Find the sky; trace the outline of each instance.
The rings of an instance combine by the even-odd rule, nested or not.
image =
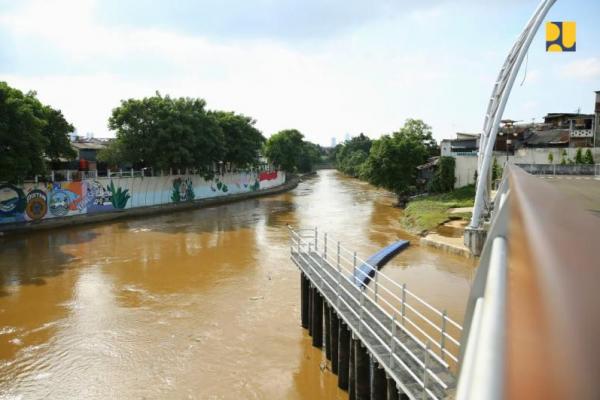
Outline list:
[[[290,127],[300,130],[308,140],[325,145],[362,132],[373,138],[399,129],[407,118],[419,118],[430,124],[437,139],[454,137],[455,132],[480,132],[495,79],[510,48],[537,5],[537,0],[219,0],[126,0],[0,0],[0,80],[24,91],[35,90],[41,101],[61,110],[82,137],[92,131],[95,137],[114,137],[107,125],[108,116],[121,100],[155,94],[205,98],[208,108],[233,111],[253,117],[265,137]],[[544,26],[539,30],[515,84],[504,117],[524,121],[538,120],[549,112],[593,112],[595,90],[600,90],[600,0],[558,0],[544,21],[575,21],[577,25],[577,52],[546,53]]]

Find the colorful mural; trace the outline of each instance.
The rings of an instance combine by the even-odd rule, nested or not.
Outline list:
[[[47,196],[45,192],[41,190],[37,189],[33,189],[28,192],[26,197],[27,203],[25,211],[27,216],[30,220],[35,221],[43,219],[46,215],[48,210],[47,200]]]
[[[27,201],[22,189],[10,184],[2,184],[0,187],[0,223],[16,222],[24,220],[23,213],[26,207]]]
[[[116,187],[111,179],[110,184],[111,185],[107,185],[107,189],[110,193],[110,200],[113,208],[118,209],[122,209],[126,208],[127,202],[131,197],[127,188],[123,190],[120,186]]]
[[[174,177],[101,178],[74,182],[60,182],[47,185],[43,184],[28,183],[21,187],[9,184],[0,184],[0,224],[43,220],[53,218],[69,217],[75,215],[108,212],[135,207],[149,206],[250,192],[277,186],[285,182],[285,174],[280,172],[259,173],[255,172],[245,172],[241,173],[227,173],[216,177],[212,180],[206,180],[200,176],[189,175]]]
[[[173,191],[171,197],[172,202],[186,201],[191,201],[195,199],[195,195],[191,178],[177,178],[173,180]]]

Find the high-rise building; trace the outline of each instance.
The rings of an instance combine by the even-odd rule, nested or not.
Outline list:
[[[336,147],[337,143],[337,139],[335,137],[331,137],[331,145],[332,149],[334,147]]]

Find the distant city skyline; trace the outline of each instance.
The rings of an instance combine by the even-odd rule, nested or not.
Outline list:
[[[426,0],[419,2],[381,0],[369,3],[360,0],[251,2],[228,0],[221,2],[179,0],[176,7],[165,0],[146,3],[141,0],[19,1],[0,0],[0,80],[23,91],[36,90],[41,101],[61,110],[80,133],[93,132],[95,137],[115,136],[107,127],[108,116],[121,100],[161,94],[204,98],[208,109],[230,110],[253,117],[265,137],[284,129],[299,129],[309,141],[330,146],[332,135],[339,139],[362,132],[372,138],[397,130],[409,118],[418,118],[431,125],[436,139],[453,137],[455,132],[480,132],[488,99],[499,70],[513,42],[536,7],[538,0],[493,0],[482,2],[471,0]],[[599,1],[556,2],[545,21],[577,21],[577,52],[565,53],[546,53],[544,25],[540,29],[516,81],[504,117],[522,121],[538,120],[550,112],[593,112],[594,91],[600,89],[600,26],[596,23],[600,11]]]

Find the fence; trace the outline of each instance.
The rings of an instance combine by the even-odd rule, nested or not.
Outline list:
[[[107,172],[107,176],[102,177],[95,174],[69,175],[72,180],[58,181],[41,181],[26,183],[22,185],[0,184],[0,224],[26,222],[52,218],[117,211],[132,208],[167,204],[255,191],[280,185],[285,182],[285,173],[280,171],[247,172],[219,174],[208,180],[202,176],[190,174],[145,177],[145,171],[131,171]]]
[[[569,164],[565,165],[559,164],[515,164],[530,174],[537,175],[577,175],[596,176],[600,176],[600,164]]]

